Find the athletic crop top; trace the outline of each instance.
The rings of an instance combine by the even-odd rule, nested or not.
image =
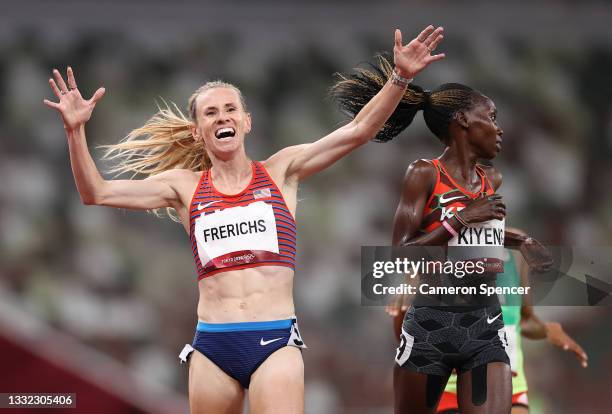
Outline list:
[[[246,188],[239,193],[232,195],[223,194],[216,190],[210,176],[210,169],[203,172],[190,204],[190,237],[199,280],[226,271],[261,266],[283,266],[295,269],[296,239],[296,223],[286,204],[282,194],[261,163],[252,161],[252,179]]]
[[[454,261],[478,260],[483,259],[486,263],[485,268],[487,272],[503,272],[503,253],[505,220],[493,220],[471,224],[470,226],[461,228],[457,236],[453,236],[448,242],[447,259]],[[447,172],[439,159],[431,160],[436,169],[436,182],[432,193],[425,206],[423,223],[420,232],[428,233],[441,226],[442,222],[453,217],[455,213],[464,209],[468,202],[482,195],[491,195],[496,192],[481,166],[476,166],[476,171],[481,179],[481,187],[478,192],[473,193],[458,185]]]

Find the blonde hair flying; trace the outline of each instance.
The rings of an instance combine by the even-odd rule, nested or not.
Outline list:
[[[201,93],[214,88],[229,88],[234,90],[238,93],[245,112],[246,107],[242,92],[234,85],[221,81],[211,81],[198,88],[191,96],[188,101],[188,111],[189,117],[184,114],[175,103],[163,101],[163,106],[158,106],[158,112],[141,127],[133,130],[117,144],[101,146],[105,151],[102,159],[111,161],[114,165],[107,171],[115,176],[128,173],[131,177],[140,176],[144,178],[152,176],[171,169],[187,169],[193,171],[208,170],[212,166],[202,140],[196,140],[191,133],[191,126],[196,123],[196,99]],[[167,209],[168,215],[176,220],[176,214],[171,209]],[[154,210],[155,215],[159,215],[158,211]]]

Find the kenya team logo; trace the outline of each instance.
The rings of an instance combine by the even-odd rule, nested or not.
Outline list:
[[[460,211],[465,207],[461,206],[457,206],[449,205],[460,201],[464,201],[464,202],[469,200],[467,196],[457,189],[454,189],[442,194],[437,195],[438,206],[435,208],[441,210],[440,218],[439,220],[440,222],[451,219],[456,212]]]

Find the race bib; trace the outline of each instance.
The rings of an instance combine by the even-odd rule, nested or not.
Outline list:
[[[258,201],[245,206],[234,207],[218,210],[211,214],[201,216],[195,220],[195,229],[194,229],[198,252],[202,266],[218,257],[227,255],[234,252],[251,251],[265,251],[278,254],[279,250],[274,212],[272,206],[262,201]]]
[[[468,227],[463,227],[458,233],[458,235],[453,237],[448,243],[449,246],[480,247],[504,246],[504,239],[505,219],[500,220],[491,220],[484,222],[475,224]]]
[[[448,259],[454,261],[482,260],[486,259],[486,270],[490,272],[503,272],[504,245],[505,229],[505,219],[500,220],[491,220],[462,228],[448,243]]]

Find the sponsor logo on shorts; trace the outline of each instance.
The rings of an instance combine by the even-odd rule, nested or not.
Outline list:
[[[490,324],[492,323],[501,316],[501,313],[499,313],[499,314],[492,318],[489,318],[487,315],[487,323]]]
[[[274,342],[282,339],[283,338],[278,338],[264,341],[264,340],[262,337],[260,340],[260,345],[263,346],[267,345]]]

